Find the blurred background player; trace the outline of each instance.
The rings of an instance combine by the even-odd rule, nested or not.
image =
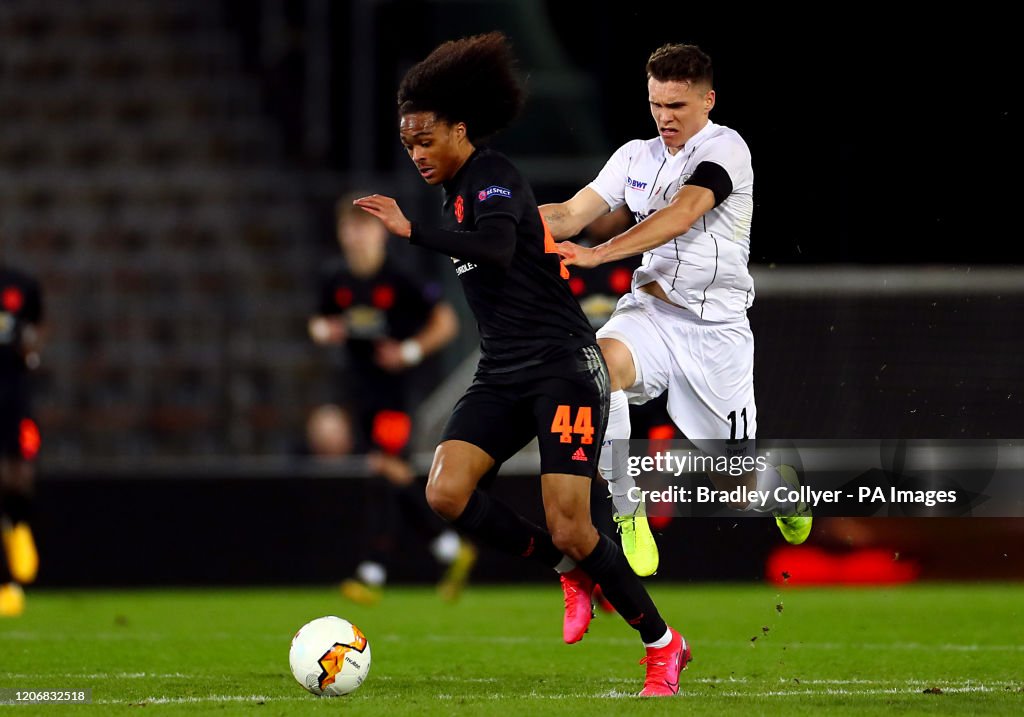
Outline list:
[[[458,332],[458,320],[450,304],[440,300],[437,286],[422,282],[396,261],[388,250],[388,234],[381,224],[352,205],[353,194],[336,203],[336,233],[343,256],[326,267],[320,282],[317,314],[309,320],[309,334],[320,345],[344,345],[346,362],[338,389],[352,414],[352,450],[367,454],[373,471],[383,478],[383,494],[369,509],[375,510],[369,554],[357,567],[354,575],[341,584],[342,594],[361,603],[375,603],[387,578],[388,558],[399,542],[403,525],[409,525],[430,541],[431,551],[448,568],[439,588],[445,599],[456,599],[476,559],[475,549],[442,523],[430,510],[423,496],[423,486],[407,460],[416,400],[415,387],[421,362],[451,342]],[[318,409],[311,417],[310,435],[322,446],[337,451],[345,445],[346,417],[337,406]]]
[[[628,500],[628,490],[635,484],[625,470],[625,451],[617,451],[613,461],[611,441],[631,437],[629,403],[643,403],[666,392],[670,416],[691,441],[719,444],[709,452],[752,452],[757,424],[753,385],[753,339],[746,313],[753,300],[754,288],[748,269],[750,229],[753,211],[753,174],[749,149],[740,134],[708,119],[715,102],[711,57],[694,45],[669,44],[651,53],[646,68],[650,110],[659,134],[654,139],[629,141],[614,153],[596,179],[565,203],[544,205],[542,211],[556,240],[574,236],[595,219],[626,204],[637,223],[594,249],[564,241],[558,247],[567,264],[590,268],[640,254],[644,261],[633,275],[632,291],[620,300],[611,319],[597,334],[613,381],[609,425],[601,460],[602,473],[609,482],[625,552],[637,574],[652,575],[658,567],[658,553],[642,505]],[[810,531],[811,517],[801,514],[800,506],[773,502],[748,509],[774,513],[787,542],[802,543]],[[748,478],[760,490],[772,490],[796,479],[771,466]]]
[[[303,455],[314,457],[333,458],[353,455],[355,451],[355,438],[351,418],[346,410],[335,404],[322,404],[311,411],[306,423]]]
[[[38,366],[43,312],[41,290],[37,281],[23,272],[0,265],[0,533],[3,549],[0,553],[0,616],[20,615],[24,608],[22,585],[34,582],[38,568],[38,556],[31,528],[33,487],[35,475],[35,463],[40,447],[40,435],[30,408],[30,372]]]

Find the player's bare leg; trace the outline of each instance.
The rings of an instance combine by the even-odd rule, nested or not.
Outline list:
[[[544,474],[541,479],[546,520],[556,548],[577,562],[579,567],[563,575],[563,586],[566,590],[566,642],[581,638],[591,615],[590,594],[595,583],[600,583],[605,596],[629,625],[639,632],[648,654],[641,662],[648,667],[642,695],[651,696],[672,695],[678,693],[679,675],[691,658],[689,647],[679,633],[667,626],[639,579],[633,572],[619,547],[609,538],[598,533],[590,519],[590,479],[584,476],[561,474]]]
[[[598,342],[609,370],[611,389],[608,424],[599,460],[599,468],[608,485],[613,502],[614,518],[620,537],[623,551],[634,572],[641,576],[650,576],[657,570],[659,559],[657,545],[650,530],[643,502],[631,501],[628,496],[630,488],[635,487],[635,481],[628,473],[628,450],[624,450],[631,431],[628,402],[623,389],[631,386],[636,382],[637,376],[632,354],[627,346],[617,339],[603,338]],[[619,440],[618,449],[613,451],[612,440]]]
[[[441,443],[436,450],[426,489],[427,502],[438,515],[454,525],[462,534],[510,554],[539,561],[561,573],[574,569],[576,564],[555,547],[550,534],[530,522],[502,503],[477,488],[480,481],[495,465],[494,459],[484,451],[469,442],[450,440]]]

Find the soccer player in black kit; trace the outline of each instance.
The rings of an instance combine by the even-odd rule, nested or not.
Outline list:
[[[408,238],[411,243],[450,255],[480,329],[481,357],[474,382],[456,405],[437,448],[428,481],[427,497],[431,507],[465,534],[501,550],[544,563],[560,573],[565,599],[564,639],[569,644],[582,638],[590,622],[592,587],[600,583],[606,597],[645,642],[647,674],[641,696],[676,695],[680,673],[690,659],[690,648],[679,633],[668,627],[616,543],[596,530],[590,518],[590,487],[607,418],[609,378],[594,333],[567,285],[568,270],[562,265],[529,185],[507,157],[479,145],[514,119],[524,102],[509,43],[499,32],[444,43],[406,74],[398,93],[401,142],[426,183],[444,186],[441,228],[410,222],[392,198],[374,194],[354,202],[380,219],[393,234]],[[546,531],[526,520],[477,486],[536,436],[539,440]]]
[[[30,526],[35,465],[40,446],[40,435],[30,411],[30,371],[39,364],[40,327],[43,315],[41,290],[37,281],[23,272],[0,265],[0,541],[3,549],[0,553],[0,617],[20,615],[24,608],[24,595],[21,586],[35,580],[38,564],[38,556]]]

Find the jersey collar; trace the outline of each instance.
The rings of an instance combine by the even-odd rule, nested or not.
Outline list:
[[[471,164],[481,152],[481,147],[475,147],[474,150],[457,172],[452,178],[442,184],[445,194],[445,205],[452,199],[463,177]]]
[[[664,140],[660,137],[657,138],[661,145],[662,154],[665,158],[670,160],[680,156],[680,155],[687,154],[702,143],[713,134],[714,130],[719,126],[710,120],[703,128],[686,142],[682,148],[674,156],[670,154],[664,144]]]

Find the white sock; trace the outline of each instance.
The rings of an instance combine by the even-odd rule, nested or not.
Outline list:
[[[745,510],[763,513],[776,513],[784,515],[792,514],[795,510],[795,505],[790,501],[777,501],[775,495],[776,488],[788,486],[783,480],[776,466],[768,465],[766,469],[757,471],[756,491],[761,492],[768,491],[768,498],[764,505],[752,502]]]
[[[650,643],[644,643],[645,647],[658,648],[662,648],[666,646],[671,642],[672,638],[671,630],[666,627],[666,632],[662,637],[655,641]]]
[[[386,581],[386,569],[382,564],[371,561],[364,561],[356,568],[356,577],[365,584],[374,587],[381,587]]]
[[[449,564],[454,561],[458,554],[461,543],[461,541],[457,533],[452,530],[445,530],[431,543],[431,552],[438,561],[445,564]]]
[[[603,477],[607,481],[615,512],[621,514],[633,514],[639,506],[636,502],[629,500],[628,493],[636,484],[634,479],[628,474],[628,444],[621,441],[630,439],[631,429],[628,401],[624,390],[611,392],[609,414],[605,437],[599,457],[598,464]],[[616,439],[620,442],[617,450],[613,450],[613,443]]]
[[[563,555],[562,560],[553,568],[560,574],[569,572],[574,569],[577,565],[573,559]]]

